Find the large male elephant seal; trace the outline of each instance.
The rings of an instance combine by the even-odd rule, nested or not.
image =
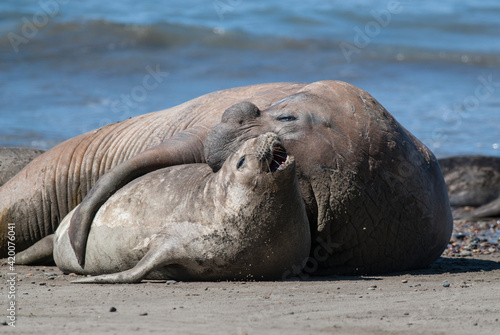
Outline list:
[[[475,210],[454,215],[456,219],[477,219],[483,217],[493,217],[500,216],[500,157],[474,155],[472,156],[467,155],[463,156],[456,156],[440,159],[439,161],[447,187],[451,206],[479,206]]]
[[[77,282],[92,283],[133,283],[143,279],[210,280],[243,280],[280,279],[284,273],[300,267],[310,252],[310,235],[309,226],[296,175],[294,158],[289,156],[276,135],[269,133],[246,141],[238,151],[230,156],[219,171],[215,173],[205,164],[191,164],[166,168],[145,175],[128,184],[108,199],[95,216],[88,238],[85,267],[79,265],[69,242],[68,229],[71,213],[62,222],[55,234],[53,250],[55,263],[62,271],[101,276],[83,278]],[[37,256],[38,251],[30,248],[18,255],[18,263]]]
[[[447,245],[452,231],[452,219],[445,185],[438,163],[430,150],[408,132],[368,93],[347,83],[336,81],[321,81],[310,84],[284,83],[251,86],[216,92],[165,111],[144,115],[71,139],[41,156],[0,190],[0,212],[3,230],[8,222],[17,222],[26,247],[54,230],[60,218],[79,202],[101,174],[116,166],[99,180],[73,217],[69,232],[81,261],[83,257],[88,228],[96,212],[108,196],[135,177],[165,166],[205,161],[204,148],[211,166],[217,169],[221,162],[245,140],[267,132],[277,132],[291,154],[296,157],[298,175],[312,233],[311,263],[306,270],[313,272],[350,274],[355,273],[378,273],[423,267],[438,258]],[[203,144],[209,131],[214,127],[205,149]],[[16,195],[10,196],[11,190],[17,190]]]

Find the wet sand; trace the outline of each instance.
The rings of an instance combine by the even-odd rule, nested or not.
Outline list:
[[[71,284],[76,275],[64,275],[55,267],[36,266],[32,267],[13,265],[18,278],[15,287],[15,299],[8,298],[9,290],[7,273],[11,272],[7,264],[1,264],[2,283],[0,290],[2,305],[0,320],[9,324],[7,307],[13,299],[16,305],[15,329],[6,325],[0,326],[1,332],[21,334],[48,333],[52,334],[99,333],[122,334],[135,332],[148,333],[198,334],[402,334],[500,334],[500,254],[497,247],[493,252],[473,252],[468,256],[443,257],[426,269],[383,276],[328,277],[314,277],[299,281],[275,282],[144,282],[139,284],[99,285]]]

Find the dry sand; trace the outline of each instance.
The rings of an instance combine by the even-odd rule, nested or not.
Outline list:
[[[500,253],[495,252],[489,255],[476,255],[467,257],[441,258],[428,269],[382,276],[332,277],[317,277],[299,281],[275,282],[144,282],[139,284],[101,285],[71,284],[76,275],[64,275],[55,267],[31,267],[14,265],[17,278],[15,288],[15,300],[9,298],[9,265],[1,265],[2,283],[0,290],[2,301],[0,320],[9,322],[7,309],[11,300],[16,303],[15,328],[0,325],[1,333],[31,334],[40,333],[50,334],[99,333],[121,334],[132,333],[207,334],[396,334],[406,333],[423,334],[500,334]]]

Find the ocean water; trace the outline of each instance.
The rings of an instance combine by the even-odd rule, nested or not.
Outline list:
[[[399,121],[440,157],[461,154],[500,155],[500,2],[495,0],[389,1],[297,1],[257,0],[139,1],[3,0],[0,4],[0,146],[27,146],[47,149],[64,140],[95,128],[141,114],[167,108],[212,91],[238,86],[268,82],[287,81],[310,82],[327,79],[343,80],[366,90],[384,105]],[[153,81],[143,81],[153,72]]]

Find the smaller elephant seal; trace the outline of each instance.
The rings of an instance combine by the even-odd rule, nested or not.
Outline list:
[[[34,159],[46,151],[39,149],[16,147],[0,147],[0,187],[13,177],[20,171],[29,163]]]
[[[470,212],[454,213],[454,219],[476,219],[484,217],[496,217],[500,216],[500,157],[476,155],[466,155],[462,156],[454,156],[438,160],[446,183],[451,206],[480,206]]]
[[[97,276],[83,278],[75,281],[81,283],[132,283],[147,279],[172,279],[185,281],[226,280],[265,280],[278,279],[303,264],[310,251],[310,230],[296,174],[294,157],[288,154],[277,136],[272,132],[247,141],[225,162],[221,170],[214,174],[207,164],[192,164],[165,168],[148,174],[126,185],[106,201],[93,220],[87,243],[85,267],[80,266],[70,245],[68,234],[68,228],[73,212],[66,216],[55,234],[42,240],[16,257],[18,262],[28,263],[53,251],[54,262],[63,271]]]

